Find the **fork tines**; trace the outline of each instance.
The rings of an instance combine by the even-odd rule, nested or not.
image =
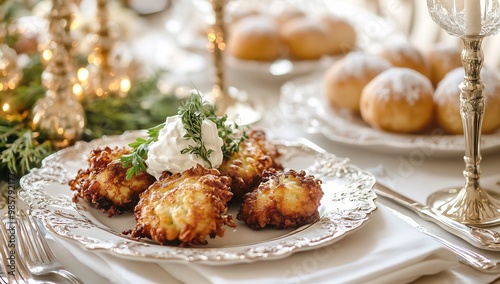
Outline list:
[[[31,283],[33,279],[18,252],[16,241],[17,222],[8,221],[9,226],[8,230],[4,220],[0,220],[0,254],[1,260],[0,264],[3,274],[0,278],[0,283]]]
[[[19,253],[24,257],[28,269],[32,274],[36,275],[57,274],[66,279],[71,283],[84,283],[79,278],[70,272],[62,268],[62,264],[57,259],[50,248],[43,235],[40,226],[35,218],[21,209],[18,213],[19,215],[18,222],[19,226],[18,233]]]

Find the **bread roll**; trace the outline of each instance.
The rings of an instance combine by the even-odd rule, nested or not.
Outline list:
[[[299,17],[286,22],[281,30],[281,37],[288,47],[288,53],[290,58],[298,60],[315,60],[320,58],[327,53],[328,45],[324,43],[328,43],[327,29],[319,21],[305,17]]]
[[[457,46],[445,45],[441,44],[432,46],[429,50],[425,52],[426,59],[429,64],[430,68],[430,78],[432,83],[436,87],[440,81],[444,78],[447,73],[456,68],[462,66],[461,57],[461,50]]]
[[[360,102],[361,94],[365,86],[377,75],[391,67],[390,63],[385,60],[370,54],[359,52],[351,52],[341,59],[335,62],[325,73],[323,82],[324,86],[324,93],[330,104],[334,107],[346,108],[356,113],[360,112]]]
[[[438,125],[444,129],[447,133],[454,134],[463,134],[463,125],[460,114],[460,90],[459,85],[464,79],[464,71],[463,67],[458,67],[449,72],[437,86],[434,96],[434,100],[436,108],[436,114]],[[481,72],[481,78],[485,85],[483,92],[485,107],[482,126],[482,133],[491,133],[500,127],[500,86],[498,78],[489,69],[483,68]]]
[[[282,48],[282,43],[280,39],[278,27],[274,19],[269,16],[261,15],[257,15],[255,16],[248,16],[241,19],[231,26],[227,43],[227,49],[229,53],[236,58],[248,60],[269,61],[275,60],[281,56]]]
[[[325,26],[327,30],[328,34],[328,48],[327,53],[332,55],[343,54],[351,51],[356,48],[357,40],[357,34],[355,28],[347,20],[343,19],[331,14],[326,14],[321,16],[320,20]]]
[[[305,17],[306,13],[298,7],[294,5],[288,4],[283,4],[277,7],[279,8],[271,12],[271,13],[275,18],[276,19],[279,26],[281,28],[289,21],[298,18]]]
[[[415,47],[410,44],[405,42],[406,43],[401,43],[389,44],[385,45],[376,52],[377,55],[390,62],[393,66],[397,67],[401,67],[408,68],[415,70],[427,77],[430,78],[430,68],[427,61],[421,52]]]
[[[420,73],[408,68],[397,68],[393,67],[383,72],[374,78],[364,89],[361,96],[360,111],[363,120],[373,127],[379,129],[392,132],[405,133],[416,133],[421,131],[428,127],[433,120],[433,88],[429,79]]]

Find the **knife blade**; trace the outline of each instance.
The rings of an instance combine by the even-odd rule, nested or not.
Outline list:
[[[374,188],[376,194],[411,210],[427,221],[433,222],[448,232],[466,241],[476,247],[487,250],[496,251],[500,251],[500,233],[489,229],[465,225],[459,222],[436,213],[429,207],[398,193],[377,181]]]
[[[431,208],[398,193],[384,185],[379,181],[377,181],[374,188],[374,192],[379,195],[413,211],[425,220],[433,222],[448,232],[464,240],[474,246],[481,249],[493,251],[500,251],[500,233],[489,229],[465,225],[451,219],[435,213]],[[327,151],[320,146],[308,139],[301,137],[298,141],[320,153],[327,153]]]
[[[459,261],[474,268],[481,272],[497,274],[500,270],[499,264],[488,258],[473,251],[463,247],[454,244],[442,238],[431,232],[423,226],[410,217],[400,212],[388,207],[389,211],[399,218],[419,231],[433,238],[442,244],[450,250],[455,253]]]

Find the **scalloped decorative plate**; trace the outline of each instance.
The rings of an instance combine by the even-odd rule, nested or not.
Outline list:
[[[91,149],[100,146],[116,146],[125,145],[144,133],[135,131],[118,136],[104,137],[88,143],[80,142],[74,146],[55,153],[45,159],[41,168],[34,169],[22,178],[19,199],[30,206],[32,215],[40,219],[49,230],[59,236],[73,240],[89,250],[104,250],[116,256],[142,261],[196,262],[211,265],[222,265],[286,257],[298,251],[315,249],[336,242],[355,230],[360,228],[369,221],[371,213],[377,209],[375,202],[376,194],[371,190],[376,180],[372,175],[350,164],[347,159],[340,159],[331,154],[315,150],[302,142],[275,142],[283,154],[281,161],[286,168],[303,169],[323,180],[322,187],[325,193],[319,209],[321,217],[319,221],[296,229],[283,230],[269,229],[254,232],[243,223],[236,220],[237,228],[226,227],[225,236],[208,239],[208,245],[188,248],[158,245],[147,239],[135,240],[121,232],[134,228],[135,221],[131,213],[108,218],[105,214],[83,201],[72,202],[73,193],[67,184],[76,174],[79,169],[87,166],[87,157]],[[230,208],[230,212],[235,216],[238,208]]]
[[[321,133],[330,140],[345,144],[369,148],[379,152],[382,151],[390,153],[407,154],[416,154],[442,156],[463,155],[465,151],[465,141],[463,135],[446,135],[443,129],[436,127],[423,134],[402,134],[386,132],[373,128],[363,121],[361,117],[347,110],[331,107],[323,94],[322,83],[323,73],[291,80],[281,86],[279,108],[288,121],[301,122],[309,133]],[[491,151],[500,149],[500,130],[494,133],[482,135],[481,150],[483,154]]]

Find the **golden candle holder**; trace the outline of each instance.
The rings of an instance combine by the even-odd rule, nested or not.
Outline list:
[[[71,90],[80,101],[82,98],[81,86],[76,77],[76,62],[70,59],[75,58],[75,51],[76,43],[71,34],[71,27],[75,14],[73,10],[76,9],[72,1],[64,1],[59,3],[58,2],[56,9],[51,8],[47,15],[48,23],[48,34],[49,36],[44,42],[40,43],[38,48],[41,56],[42,62],[45,64],[46,68],[42,76],[42,83],[46,88],[50,88],[53,83],[49,80],[53,79],[50,63],[52,59],[54,46],[54,42],[60,43],[65,49],[68,58],[66,68],[71,84]]]
[[[227,0],[210,0],[214,13],[214,23],[212,27],[208,32],[209,50],[213,55],[215,78],[211,93],[206,95],[208,100],[215,104],[219,116],[226,114],[230,120],[235,120],[241,125],[250,125],[260,120],[262,115],[246,98],[246,93],[233,87],[229,88],[227,85],[225,75],[225,69],[223,53],[226,47],[225,38],[226,32],[224,16],[224,11]]]
[[[63,19],[59,17],[52,17],[50,27],[51,41],[49,45],[49,49],[51,53],[51,57],[47,67],[42,74],[43,80],[47,90],[45,97],[38,100],[32,110],[32,125],[35,130],[49,137],[48,138],[56,148],[64,148],[72,144],[81,138],[85,127],[85,113],[83,107],[73,94],[70,75],[68,68],[69,64],[69,59],[64,40],[68,31],[65,29]],[[65,4],[66,0],[52,0],[52,10],[60,11]]]
[[[92,53],[87,57],[88,65],[84,68],[80,68],[77,73],[77,78],[81,83],[83,90],[84,96],[95,96],[99,97],[106,96],[113,94],[117,94],[120,96],[126,96],[131,86],[130,80],[125,69],[119,67],[117,62],[113,60],[112,51],[114,44],[114,40],[110,34],[109,23],[108,0],[96,0],[97,8],[96,13],[97,27]]]
[[[2,7],[0,10],[0,91],[11,89],[15,89],[18,83],[22,77],[22,72],[17,63],[17,55],[16,51],[7,45],[4,41],[6,36],[7,30],[4,18],[4,8]],[[0,6],[6,5],[5,4],[6,1],[0,1]]]
[[[455,1],[437,0],[427,0],[428,9],[432,19],[451,35],[460,37],[463,41],[462,62],[465,72],[464,80],[460,85],[460,110],[464,129],[465,147],[465,168],[463,172],[466,184],[462,187],[449,188],[432,194],[428,199],[428,204],[438,213],[464,224],[482,226],[500,224],[500,193],[493,192],[482,188],[480,184],[480,156],[481,130],[485,106],[483,92],[485,86],[480,77],[484,57],[481,47],[483,38],[497,33],[500,26],[500,5],[498,0],[459,0]]]

